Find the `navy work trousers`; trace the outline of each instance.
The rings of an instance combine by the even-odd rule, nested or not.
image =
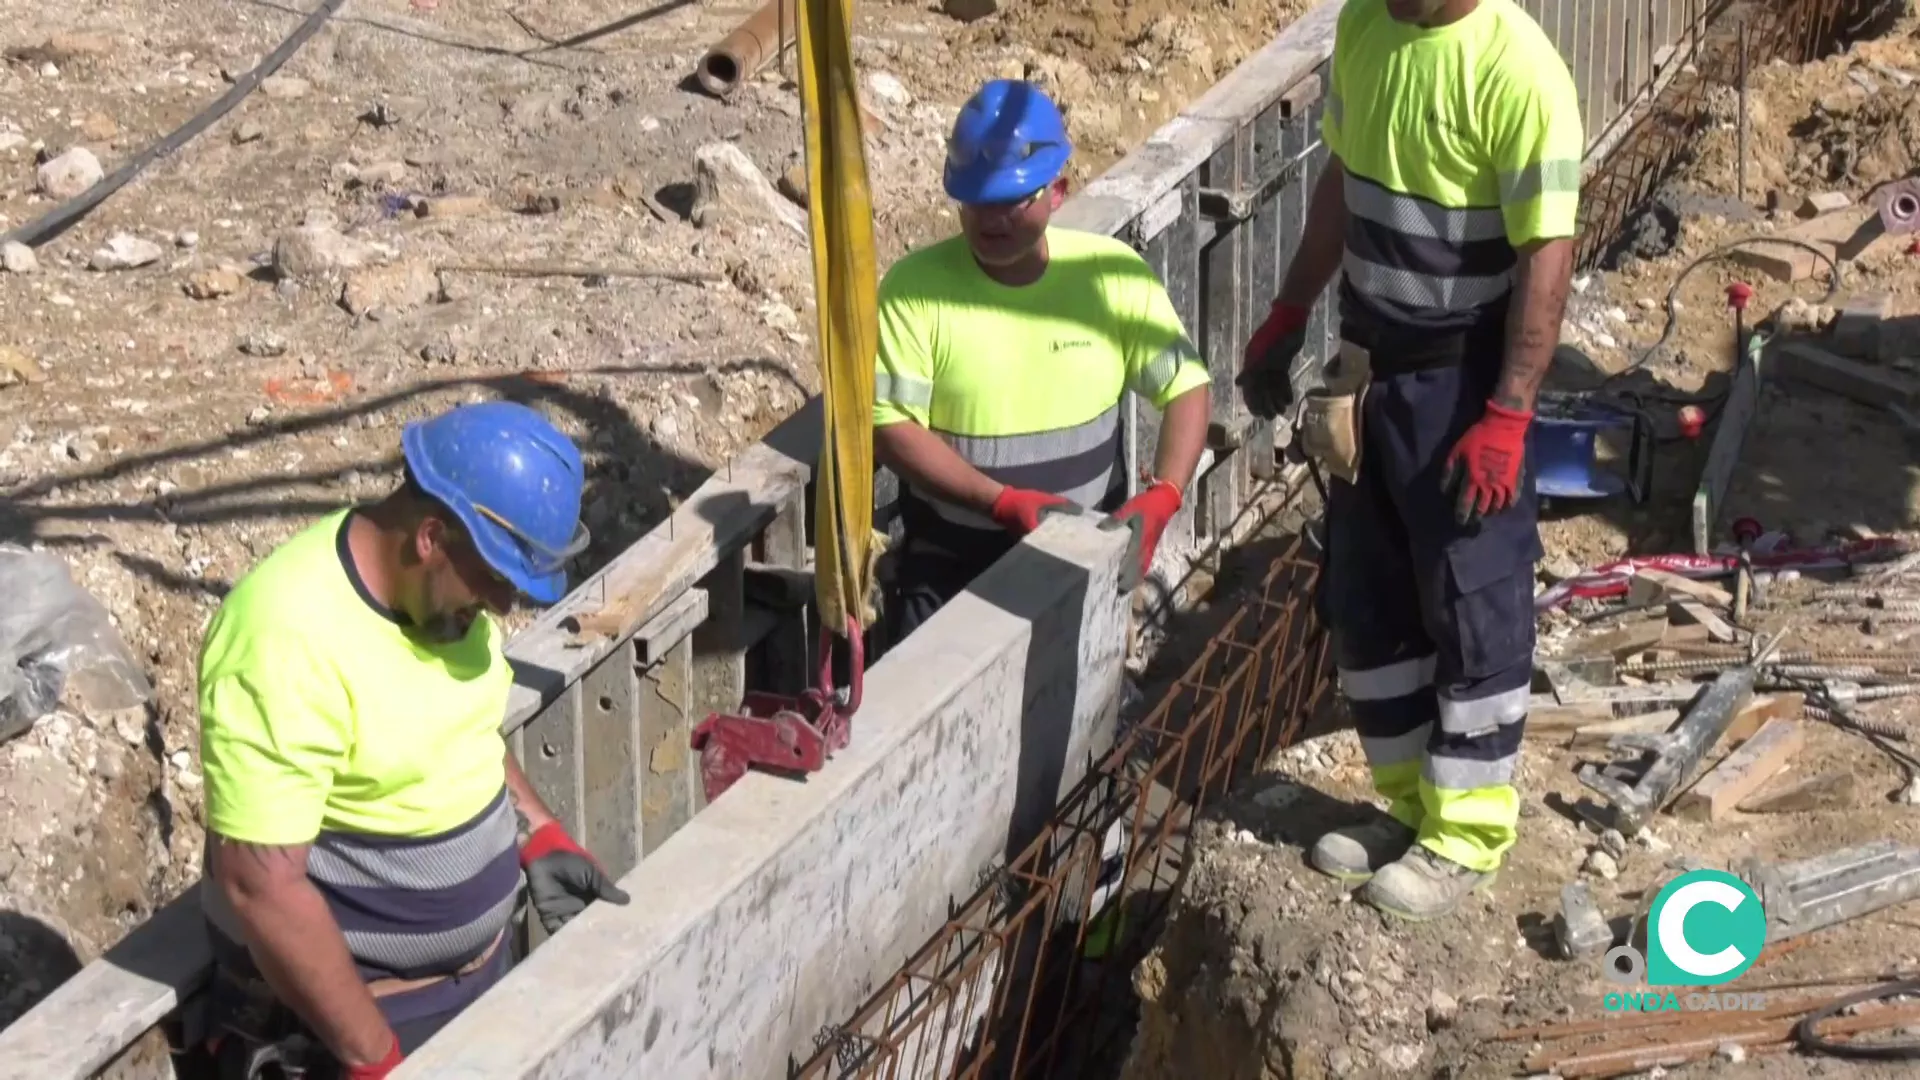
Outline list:
[[[1330,482],[1326,549],[1317,600],[1321,617],[1332,630],[1341,685],[1369,759],[1375,783],[1394,816],[1418,830],[1419,842],[1445,858],[1477,870],[1493,870],[1514,841],[1519,801],[1510,781],[1522,738],[1530,687],[1534,646],[1533,567],[1541,554],[1531,470],[1523,470],[1515,505],[1471,525],[1460,525],[1443,484],[1445,460],[1464,432],[1481,417],[1497,376],[1496,361],[1474,355],[1461,365],[1375,376],[1363,405],[1362,458],[1356,483]]]

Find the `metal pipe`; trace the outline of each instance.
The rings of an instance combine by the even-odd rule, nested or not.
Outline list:
[[[742,83],[751,78],[794,42],[797,34],[796,0],[768,0],[763,6],[736,27],[703,55],[696,68],[696,79],[707,92],[723,98],[731,95]]]
[[[1749,121],[1748,112],[1748,71],[1750,40],[1748,23],[1743,18],[1738,28],[1738,103],[1737,152],[1738,156],[1737,177],[1737,197],[1742,203],[1746,203],[1746,189]]]

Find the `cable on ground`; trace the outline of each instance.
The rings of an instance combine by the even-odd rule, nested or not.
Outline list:
[[[288,60],[295,52],[335,15],[346,0],[325,0],[274,50],[253,69],[239,78],[227,91],[162,140],[127,161],[85,191],[38,218],[0,237],[0,243],[17,242],[34,248],[54,238],[85,217],[152,164],[174,153],[233,109]]]

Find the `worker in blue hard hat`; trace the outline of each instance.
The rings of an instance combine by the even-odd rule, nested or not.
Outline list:
[[[403,431],[404,476],[398,489],[375,504],[331,512],[269,554],[224,599],[205,635],[199,678],[208,852],[202,898],[216,960],[211,1049],[228,1075],[256,1076],[270,1058],[291,1056],[317,1076],[381,1077],[504,975],[513,960],[505,939],[525,872],[531,904],[550,934],[595,900],[628,901],[535,794],[499,731],[513,680],[497,621],[519,597],[550,604],[566,593],[566,565],[587,543],[579,515],[585,469],[575,445],[535,411],[513,403],[484,403],[455,408]]]
[[[1068,504],[1138,520],[1142,536],[1141,571],[1148,572],[1161,536],[1182,505],[1204,445],[1209,419],[1209,377],[1166,290],[1139,254],[1118,240],[1052,223],[1068,192],[1064,171],[1073,151],[1062,115],[1045,93],[1027,81],[987,82],[959,111],[948,144],[943,186],[958,205],[961,234],[913,252],[893,264],[879,286],[875,456],[900,477],[904,537],[895,550],[886,616],[895,641],[922,623],[1037,525],[1045,512]],[[1157,448],[1141,454],[1142,476],[1129,475],[1123,407],[1128,390],[1163,415]]]

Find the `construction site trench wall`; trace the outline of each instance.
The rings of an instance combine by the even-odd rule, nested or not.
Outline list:
[[[1239,641],[1198,665],[1177,731],[1165,706],[1117,753],[1112,748],[1130,626],[1163,624],[1212,555],[1246,537],[1263,511],[1301,498],[1299,478],[1277,468],[1271,447],[1288,436],[1250,420],[1231,386],[1241,347],[1263,314],[1295,247],[1324,152],[1316,135],[1339,0],[1324,0],[1065,206],[1058,223],[1127,239],[1160,273],[1213,374],[1214,425],[1197,493],[1169,531],[1149,583],[1131,599],[1117,593],[1121,538],[1082,519],[1051,522],[870,672],[851,747],[804,782],[753,775],[706,808],[688,736],[708,711],[735,709],[745,688],[797,692],[810,672],[808,481],[821,441],[816,400],[715,474],[660,524],[510,643],[516,681],[503,730],[541,795],[635,898],[627,908],[594,907],[544,947],[536,928],[519,947],[532,951],[509,978],[407,1064],[403,1076],[775,1077],[812,1058],[808,1076],[903,1067],[900,1052],[847,1055],[849,1032],[954,1000],[910,991],[914,967],[969,957],[967,1029],[992,1009],[1035,1031],[1032,954],[989,963],[956,943],[998,933],[958,917],[991,909],[977,888],[1047,852],[1053,903],[1065,870],[1053,832],[1069,809],[1087,811],[1065,846],[1097,866],[1101,836],[1085,820],[1132,815],[1132,844],[1166,839],[1246,746],[1245,716],[1262,716],[1259,750],[1283,740],[1326,691],[1326,658],[1298,601],[1311,583],[1310,560],[1290,559],[1269,578]],[[1606,0],[1591,5],[1527,0],[1576,73],[1593,151],[1581,251],[1588,261],[1685,137],[1648,105],[1685,74],[1728,0]],[[211,963],[194,890],[189,890],[0,1034],[0,1077],[92,1078],[165,1023],[176,1038],[199,1035],[198,997]],[[1319,304],[1297,378],[1308,381],[1338,334],[1331,303]],[[1740,4],[1798,32],[1831,15],[1832,3]],[[1153,411],[1131,400],[1126,417],[1129,464],[1149,461],[1157,432]],[[959,1043],[947,1040],[892,1076],[944,1074],[958,1068]],[[1137,766],[1164,767],[1154,747],[1178,749],[1175,773],[1142,782]]]

